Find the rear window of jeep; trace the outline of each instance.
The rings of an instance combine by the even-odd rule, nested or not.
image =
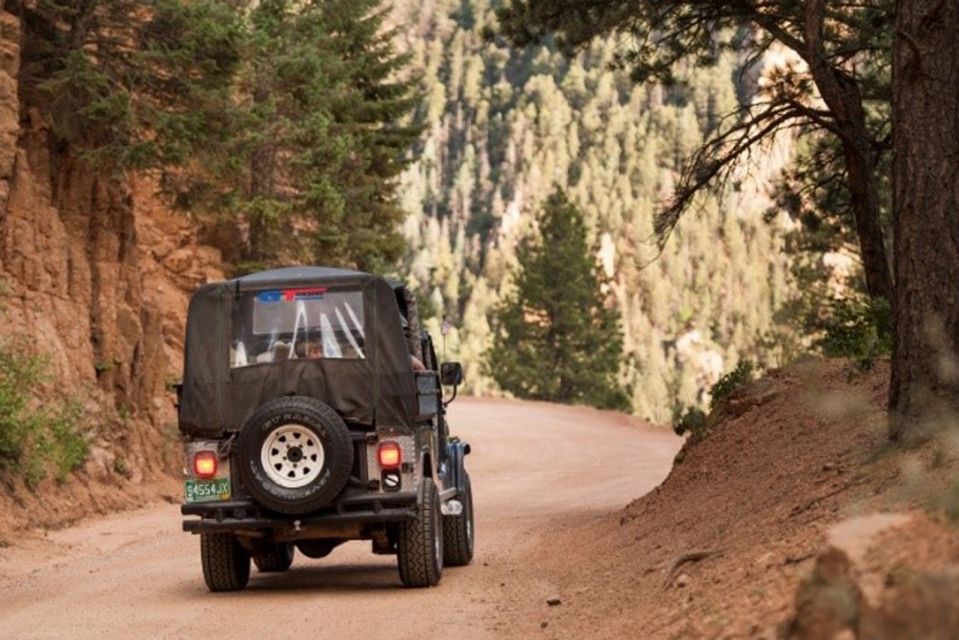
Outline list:
[[[234,307],[230,356],[230,367],[234,368],[293,359],[365,359],[365,337],[362,292],[358,289],[330,289],[323,287],[306,288],[274,289],[242,294]]]

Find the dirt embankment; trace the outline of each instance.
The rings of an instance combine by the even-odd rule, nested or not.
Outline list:
[[[959,469],[959,450],[944,440],[904,453],[887,445],[884,412],[888,368],[882,364],[868,374],[850,374],[843,362],[811,362],[773,374],[739,392],[707,438],[686,444],[664,484],[596,527],[568,527],[553,536],[532,561],[548,568],[556,549],[564,549],[569,562],[551,579],[564,586],[558,594],[562,606],[534,603],[529,610],[530,619],[517,627],[517,637],[540,631],[557,638],[772,638],[786,636],[808,638],[882,638],[959,637],[959,599],[949,602],[959,568],[959,535],[938,511],[925,508],[945,496]],[[822,554],[832,545],[842,553]]]
[[[20,54],[32,44],[24,41],[18,17],[4,10],[0,1],[0,320],[3,338],[49,358],[54,385],[46,393],[83,400],[89,420],[91,455],[82,472],[62,486],[43,486],[35,493],[13,480],[0,487],[0,533],[13,527],[68,521],[82,515],[123,506],[140,493],[153,495],[168,470],[173,468],[174,413],[167,383],[179,376],[184,318],[188,292],[207,279],[222,275],[219,252],[200,243],[194,223],[160,205],[151,181],[132,177],[109,179],[94,176],[86,167],[51,148],[48,126],[42,119],[37,96],[30,94],[21,81]]]

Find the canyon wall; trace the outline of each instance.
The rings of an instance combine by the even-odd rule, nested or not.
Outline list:
[[[157,491],[157,483],[169,485],[180,467],[171,384],[180,377],[185,313],[189,295],[200,283],[222,277],[220,252],[199,242],[196,225],[187,217],[164,207],[149,176],[121,176],[109,179],[94,174],[83,162],[51,147],[48,129],[32,96],[24,96],[19,81],[22,38],[19,20],[0,3],[0,324],[0,342],[17,344],[49,360],[50,385],[38,391],[41,397],[76,398],[83,402],[90,455],[82,470],[60,485],[49,479],[36,490],[9,478],[0,490],[0,528],[59,524],[84,514],[128,505]]]

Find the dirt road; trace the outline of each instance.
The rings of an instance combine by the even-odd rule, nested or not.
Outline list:
[[[552,405],[463,398],[451,406],[453,431],[472,442],[474,453],[468,460],[474,486],[477,517],[477,555],[472,566],[447,570],[438,588],[408,591],[400,587],[394,558],[371,555],[368,543],[350,542],[320,561],[298,555],[290,572],[280,575],[253,574],[249,587],[241,593],[209,594],[201,575],[197,538],[181,532],[178,505],[164,504],[100,519],[0,550],[0,638],[316,638],[484,638],[510,635],[516,617],[547,616],[545,601],[562,585],[549,583],[526,559],[530,551],[548,543],[555,527],[587,525],[653,488],[665,477],[680,442],[667,431],[647,428],[618,415]],[[557,549],[553,557],[559,567],[575,549]]]

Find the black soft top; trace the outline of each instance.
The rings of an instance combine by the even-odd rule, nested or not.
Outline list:
[[[258,272],[238,277],[228,281],[239,285],[242,290],[253,290],[273,286],[288,286],[309,285],[320,283],[357,281],[379,277],[367,273],[345,269],[315,266],[295,266]]]
[[[395,290],[399,285],[376,275],[344,269],[311,266],[275,269],[204,285],[192,296],[188,311],[182,394],[179,411],[179,429],[187,435],[212,437],[239,430],[256,409],[268,400],[285,395],[306,395],[324,401],[349,422],[390,431],[406,431],[414,426],[416,411],[415,384]],[[362,292],[365,332],[367,340],[365,359],[293,359],[261,365],[230,369],[229,363],[234,305],[239,305],[243,293],[282,288],[296,288],[314,286],[355,286]]]

